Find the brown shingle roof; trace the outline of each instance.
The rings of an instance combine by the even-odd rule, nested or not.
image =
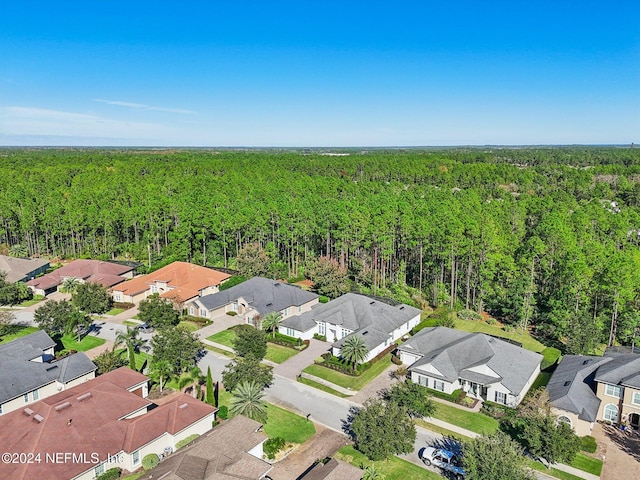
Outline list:
[[[22,280],[29,274],[45,266],[49,266],[49,260],[37,259],[30,259],[16,258],[3,255],[0,255],[0,271],[6,272],[6,282],[13,283]]]
[[[128,419],[124,418],[153,404],[149,401],[127,390],[146,380],[145,376],[123,367],[38,402],[28,405],[30,410],[17,410],[0,417],[0,443],[6,451],[41,453],[41,461],[28,464],[0,464],[0,477],[14,480],[57,480],[71,478],[95,466],[94,455],[101,461],[123,450],[130,453],[167,432],[176,433],[200,419],[214,412],[214,408],[183,394],[174,401],[155,408],[145,414]],[[57,462],[53,464],[45,460],[61,453],[72,453],[80,457],[72,461]]]
[[[119,285],[115,290],[120,291],[127,295],[135,295],[150,289],[151,285],[157,282],[166,282],[168,287],[172,290],[162,293],[162,297],[174,300],[179,298],[182,302],[198,296],[200,291],[208,287],[218,285],[231,276],[230,274],[221,272],[216,270],[184,262],[174,262],[150,274],[138,277]]]
[[[115,285],[116,276],[120,279],[118,282],[124,281],[124,277],[120,277],[135,268],[114,263],[104,261],[84,259],[75,260],[64,266],[50,273],[27,282],[27,285],[47,290],[62,283],[66,277],[71,277],[81,279],[87,282],[99,283],[106,287]]]

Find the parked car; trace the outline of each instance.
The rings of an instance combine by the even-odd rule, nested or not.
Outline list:
[[[139,330],[143,333],[151,333],[154,331],[154,327],[151,326],[146,323],[144,323],[138,326]]]
[[[465,474],[464,470],[460,466],[460,459],[456,454],[450,451],[431,447],[426,447],[421,453],[421,459],[426,466],[434,465],[439,468],[444,472],[447,472],[453,475],[456,480],[464,480]]]

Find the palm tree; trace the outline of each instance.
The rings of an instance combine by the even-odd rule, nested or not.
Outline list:
[[[273,338],[275,338],[276,333],[282,322],[282,315],[278,312],[269,312],[263,319],[262,322],[262,329],[266,331],[271,331],[273,334]]]
[[[59,288],[59,291],[63,293],[67,293],[71,294],[75,292],[76,289],[80,283],[77,278],[73,277],[66,277],[62,283]]]
[[[191,368],[191,370],[182,376],[180,380],[180,388],[182,389],[187,385],[191,384],[193,398],[197,398],[198,396],[200,383],[205,379],[199,367],[196,366]]]
[[[341,349],[341,356],[347,361],[352,363],[354,371],[359,363],[362,363],[366,358],[369,352],[365,342],[360,336],[352,335],[347,338],[343,343]]]
[[[88,327],[91,323],[91,319],[86,315],[78,310],[74,310],[69,317],[66,325],[65,326],[64,333],[70,335],[75,331],[77,335],[78,344],[81,340],[82,333],[83,331],[83,327]]]
[[[140,331],[136,328],[131,328],[127,327],[126,331],[119,331],[114,341],[113,350],[124,344],[126,347],[129,360],[129,368],[136,370],[135,354],[142,342],[139,336]]]
[[[234,415],[240,414],[262,423],[267,422],[267,415],[266,404],[262,399],[264,395],[263,391],[263,386],[251,381],[244,381],[237,386],[232,392],[233,398],[230,403],[230,413]]]
[[[151,363],[150,368],[150,375],[160,378],[159,379],[160,392],[162,392],[164,384],[173,376],[173,367],[168,361],[164,360],[159,360]],[[164,378],[165,382],[162,382]]]
[[[362,480],[385,480],[386,477],[378,470],[376,469],[374,465],[368,465],[364,470],[364,474],[362,478]]]

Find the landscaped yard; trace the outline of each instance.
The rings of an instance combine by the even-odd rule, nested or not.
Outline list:
[[[600,476],[602,470],[603,464],[602,460],[584,454],[579,452],[570,464],[572,466],[581,470],[595,475]]]
[[[296,443],[303,443],[315,433],[315,428],[312,421],[306,421],[306,418],[279,407],[272,404],[267,404],[267,410],[268,418],[263,428],[265,432],[270,438],[281,437],[287,442]]]
[[[207,340],[233,348],[233,341],[236,337],[235,331],[231,329],[227,329],[217,333],[208,337],[207,336]]]
[[[6,343],[21,337],[22,337],[39,330],[35,327],[30,327],[18,325],[11,325],[8,329],[8,333],[0,337],[0,343]]]
[[[42,295],[34,295],[32,299],[31,300],[27,300],[19,304],[18,306],[23,307],[29,307],[34,305],[44,300],[46,298]]]
[[[81,342],[77,342],[77,335],[65,335],[56,340],[58,344],[58,348],[55,350],[61,349],[60,344],[65,350],[87,351],[94,348],[104,344],[106,340],[88,335],[82,338]]]
[[[147,359],[151,360],[152,356],[144,352],[134,353],[136,365],[136,370],[139,372]],[[128,366],[128,356],[126,348],[122,348],[115,351],[120,354],[120,356],[126,360]]]
[[[192,333],[198,330],[203,326],[194,322],[186,321],[182,321],[180,322],[179,322],[178,326]]]
[[[114,316],[119,314],[125,311],[125,309],[123,308],[112,308],[112,309],[105,313],[105,315],[109,315]]]
[[[497,420],[483,414],[464,410],[453,406],[438,402],[436,406],[436,411],[433,417],[479,434],[495,432],[498,428],[499,424]]]
[[[360,390],[371,381],[383,372],[387,367],[391,365],[391,354],[389,353],[382,358],[359,376],[355,377],[315,364],[309,366],[303,370],[303,372],[316,376],[342,387],[354,390]]]
[[[298,377],[297,380],[299,382],[317,389],[331,394],[342,398],[346,398],[350,396],[341,393],[329,387],[309,379],[302,377]]]
[[[359,452],[352,446],[349,445],[342,448],[336,453],[335,458],[342,460],[359,468],[364,466],[365,467],[372,464],[385,476],[386,480],[441,480],[444,478],[439,474],[394,456],[385,461],[380,461],[372,462],[366,456]]]
[[[279,364],[296,355],[298,351],[292,348],[272,343],[267,343],[267,351],[265,359]]]

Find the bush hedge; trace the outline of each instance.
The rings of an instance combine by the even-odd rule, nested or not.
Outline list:
[[[224,405],[221,405],[218,410],[217,415],[217,417],[223,420],[226,420],[228,417],[228,407]]]
[[[585,452],[591,453],[595,453],[597,449],[597,444],[596,439],[592,436],[583,436],[585,437],[580,437],[580,445],[581,443],[580,449]]]
[[[317,333],[314,333],[313,338],[318,340],[326,342],[327,340],[325,335],[321,335]]]
[[[179,449],[192,442],[197,438],[200,436],[197,434],[192,434],[176,443],[176,449]]]
[[[228,311],[225,313],[229,316],[236,316],[237,314],[237,312],[233,311]]]
[[[108,469],[107,471],[96,478],[96,480],[115,480],[119,479],[122,471],[120,468],[116,467],[114,468]]]
[[[325,296],[320,296],[319,299],[319,303],[327,303],[329,302],[329,298]]]
[[[151,453],[147,455],[142,459],[142,466],[144,470],[150,470],[155,467],[159,464],[159,460],[158,455],[154,453]]]

